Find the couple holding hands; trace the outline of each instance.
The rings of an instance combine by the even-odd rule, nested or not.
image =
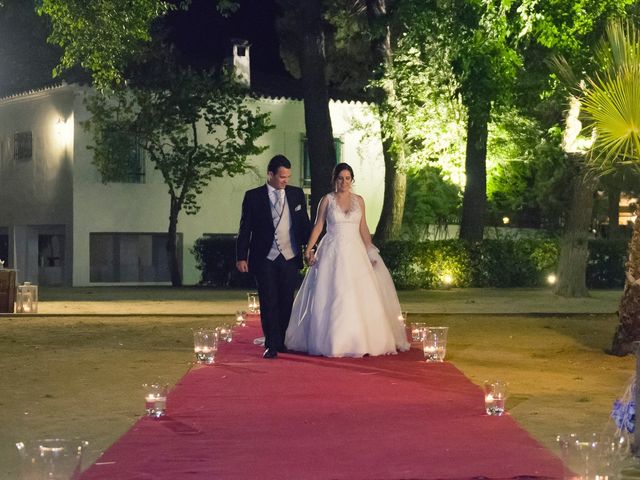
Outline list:
[[[355,357],[391,354],[409,349],[398,299],[391,277],[371,239],[365,218],[365,206],[363,198],[351,191],[354,178],[353,169],[346,163],[336,164],[332,176],[333,191],[322,198],[318,207],[315,223],[311,226],[302,189],[288,185],[291,175],[291,163],[284,155],[275,155],[268,164],[266,185],[247,191],[244,198],[236,249],[237,269],[241,272],[251,272],[256,278],[261,307],[261,323],[265,338],[264,358],[276,358],[279,353],[293,351],[332,357]],[[297,294],[298,272],[303,266],[302,246],[309,269]],[[313,250],[326,224],[326,233],[315,251]]]

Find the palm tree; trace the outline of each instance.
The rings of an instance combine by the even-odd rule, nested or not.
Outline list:
[[[582,97],[582,109],[586,120],[595,133],[593,146],[587,161],[589,167],[600,174],[614,171],[622,165],[630,165],[640,170],[640,39],[638,30],[630,23],[615,21],[608,25],[605,37],[598,47],[596,61],[600,68],[598,73],[587,78]],[[629,255],[626,265],[626,278],[624,290],[618,309],[619,323],[612,342],[611,353],[620,356],[633,352],[633,342],[640,339],[640,221],[636,221],[629,247]]]

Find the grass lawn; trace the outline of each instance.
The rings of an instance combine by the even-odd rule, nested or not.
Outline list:
[[[160,380],[173,384],[187,371],[192,360],[192,328],[230,321],[231,316],[210,316],[198,317],[161,316],[83,317],[7,317],[0,319],[0,375],[4,393],[0,399],[0,478],[14,478],[18,466],[14,442],[53,436],[80,437],[89,441],[87,463],[92,461],[132,425],[143,410],[141,383]],[[632,356],[622,358],[605,355],[604,349],[609,346],[617,321],[614,314],[558,316],[467,314],[444,315],[430,314],[411,314],[410,320],[450,326],[447,358],[478,385],[486,379],[498,377],[509,382],[511,395],[507,402],[507,410],[527,431],[545,445],[556,451],[555,434],[574,432],[601,432],[607,427],[611,404],[623,391],[636,365]]]

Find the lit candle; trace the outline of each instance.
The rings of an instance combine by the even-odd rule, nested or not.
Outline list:
[[[194,348],[194,352],[197,353],[202,353],[206,354],[211,352],[212,350],[213,352],[213,348],[206,346],[197,346],[195,347]]]

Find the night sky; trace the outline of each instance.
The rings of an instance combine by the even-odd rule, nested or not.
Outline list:
[[[198,67],[218,67],[224,58],[231,55],[231,38],[243,38],[251,43],[251,71],[280,76],[288,76],[280,59],[275,24],[276,7],[275,0],[241,0],[239,10],[228,18],[222,17],[216,10],[214,0],[193,0],[188,10],[171,13],[166,20],[170,34],[169,38],[176,44],[186,62]],[[36,15],[31,0],[5,0],[4,7],[0,9],[0,96],[16,93],[57,83],[61,79],[53,79],[50,73],[60,58],[61,50],[57,47],[47,44],[48,26],[46,19]],[[64,75],[69,82],[86,80],[87,76],[78,73]]]
[[[184,56],[195,66],[203,66],[218,65],[223,58],[231,55],[231,38],[240,38],[248,40],[251,45],[251,69],[265,73],[278,74],[284,72],[284,67],[280,58],[275,24],[276,6],[274,0],[241,0],[239,10],[228,18],[223,18],[216,10],[214,0],[193,0],[188,11],[174,13],[168,22],[171,27],[171,38]]]

